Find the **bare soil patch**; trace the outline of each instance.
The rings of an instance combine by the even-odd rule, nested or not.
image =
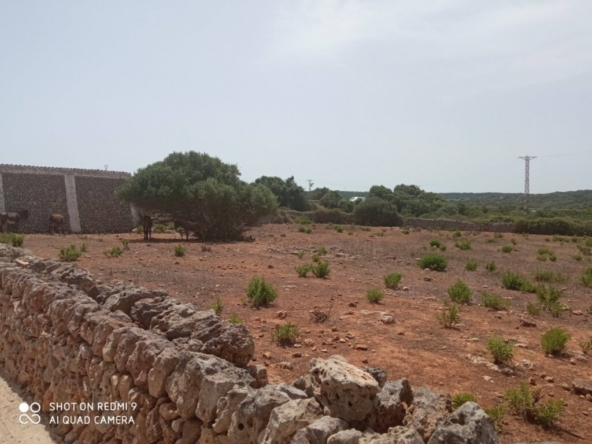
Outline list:
[[[456,240],[450,232],[412,232],[406,236],[401,230],[372,228],[370,232],[344,227],[342,234],[318,223],[311,234],[301,233],[296,225],[267,225],[251,230],[256,242],[213,244],[210,251],[204,251],[202,242],[184,242],[175,233],[153,234],[153,241],[143,242],[141,234],[70,236],[28,235],[24,246],[44,258],[58,258],[60,248],[72,243],[89,247],[78,262],[105,283],[131,282],[150,288],[164,288],[174,297],[208,310],[219,296],[224,306],[222,317],[228,319],[234,313],[240,317],[253,334],[256,342],[256,364],[267,364],[271,382],[290,382],[307,370],[311,358],[341,354],[357,366],[384,367],[390,379],[408,378],[414,387],[425,386],[438,391],[474,393],[483,407],[499,405],[503,392],[531,378],[546,396],[562,400],[568,405],[560,423],[562,428],[584,437],[584,441],[562,431],[549,431],[506,414],[501,438],[502,444],[525,440],[557,440],[564,443],[592,442],[592,402],[565,390],[562,386],[577,378],[592,379],[592,358],[579,358],[579,343],[592,337],[592,316],[585,313],[592,304],[592,289],[582,286],[579,280],[584,270],[592,265],[586,258],[579,262],[572,258],[578,253],[576,243],[546,242],[547,236],[523,236],[506,234],[495,243],[489,243],[493,233],[463,233],[462,239],[471,241],[471,249],[463,251],[455,247]],[[557,319],[545,312],[534,318],[535,327],[521,327],[520,316],[526,315],[526,302],[536,302],[536,295],[501,289],[501,275],[510,269],[530,278],[536,269],[560,272],[569,278],[566,282],[551,285],[564,289],[563,301],[571,308]],[[445,329],[435,319],[447,297],[446,289],[459,279],[467,283],[473,294],[474,304],[463,308],[459,329]],[[494,362],[484,344],[494,334],[515,341],[514,374],[507,376],[484,365],[473,363],[468,355]],[[256,310],[246,304],[246,286],[253,275],[264,276],[278,291],[279,297],[271,307]],[[554,358],[546,357],[540,348],[540,337],[549,327],[562,326],[572,334],[566,357]],[[433,250],[428,244],[432,238],[446,243],[447,272],[424,271],[416,265],[416,259]],[[330,263],[331,272],[327,279],[299,278],[294,268],[309,262],[316,248],[322,246],[328,251],[322,258]],[[279,347],[270,340],[275,326],[289,321],[298,325],[301,333],[300,344],[287,348]],[[481,291],[492,292],[512,301],[508,311],[492,312],[481,304]],[[404,275],[397,290],[385,289],[383,276],[394,271]],[[129,247],[120,258],[107,258],[102,251],[121,245],[124,238],[129,240]],[[386,296],[380,304],[371,304],[365,299],[368,288],[380,288]],[[332,305],[330,320],[320,324],[312,321],[311,310],[326,310]],[[537,260],[537,250],[541,247],[551,248],[557,256],[557,262]],[[181,242],[187,249],[185,257],[175,257],[173,247]],[[395,324],[381,323],[380,312],[387,312],[396,318]],[[502,253],[501,247],[510,244],[511,237],[517,242],[512,253]],[[472,259],[479,263],[476,271],[465,271],[465,264]],[[498,265],[495,272],[486,271],[485,265],[493,260]],[[527,369],[517,365],[524,360],[532,361],[533,369]]]

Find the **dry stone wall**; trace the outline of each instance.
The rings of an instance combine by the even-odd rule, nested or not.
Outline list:
[[[127,232],[137,224],[129,204],[119,201],[115,195],[115,189],[129,177],[129,173],[94,170],[36,167],[12,165],[0,165],[0,212],[15,212],[23,210],[29,210],[29,218],[19,224],[19,231],[27,233],[49,232],[49,218],[52,213],[59,213],[65,216],[68,230],[74,232]]]
[[[436,229],[449,230],[472,231],[497,232],[504,232],[508,233],[515,232],[515,224],[511,222],[476,223],[472,222],[455,220],[438,219],[408,218],[404,220],[404,226],[426,229]]]
[[[389,382],[383,369],[359,369],[340,356],[311,360],[309,373],[291,384],[268,384],[265,367],[248,365],[254,354],[254,340],[245,326],[225,323],[211,311],[198,311],[195,306],[170,299],[165,292],[124,285],[112,287],[99,284],[89,272],[74,265],[33,257],[25,250],[0,245],[0,365],[11,379],[24,386],[34,402],[40,403],[42,419],[65,443],[193,444],[366,444],[441,444],[445,443],[494,444],[498,442],[493,422],[476,403],[466,403],[453,413],[449,395],[436,393],[426,388],[413,389],[407,379]]]

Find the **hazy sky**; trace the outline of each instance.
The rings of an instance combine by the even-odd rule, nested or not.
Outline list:
[[[237,165],[248,182],[262,175],[293,176],[303,186],[312,178],[317,186],[351,190],[366,190],[372,185],[416,184],[430,191],[522,192],[524,163],[517,156],[539,155],[531,164],[531,193],[592,189],[592,0],[557,0],[293,1],[26,1],[0,0],[0,163],[108,169],[132,172],[175,151],[200,150]]]

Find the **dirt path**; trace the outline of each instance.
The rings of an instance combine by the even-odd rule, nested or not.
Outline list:
[[[53,440],[45,427],[41,424],[20,424],[19,419],[21,412],[18,406],[26,400],[21,396],[20,391],[15,385],[6,380],[0,370],[0,443],[23,444],[53,444],[59,442]]]

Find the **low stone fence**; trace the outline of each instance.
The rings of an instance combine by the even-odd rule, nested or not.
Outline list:
[[[405,218],[403,224],[404,226],[417,228],[428,229],[457,230],[464,231],[472,231],[495,232],[510,233],[515,232],[515,224],[512,222],[477,223],[457,220],[437,219]]]
[[[498,442],[493,422],[476,403],[466,403],[453,413],[449,395],[435,393],[425,388],[412,389],[407,379],[388,381],[384,370],[377,368],[358,369],[339,356],[311,360],[310,373],[291,384],[268,385],[265,367],[249,365],[254,352],[253,338],[245,326],[225,323],[211,311],[199,311],[193,306],[169,298],[165,292],[124,285],[115,287],[100,285],[89,272],[74,265],[33,257],[25,250],[0,245],[0,365],[8,377],[25,387],[32,401],[40,404],[42,420],[66,443],[201,444],[314,444],[383,443],[431,444],[448,442],[493,444]]]

